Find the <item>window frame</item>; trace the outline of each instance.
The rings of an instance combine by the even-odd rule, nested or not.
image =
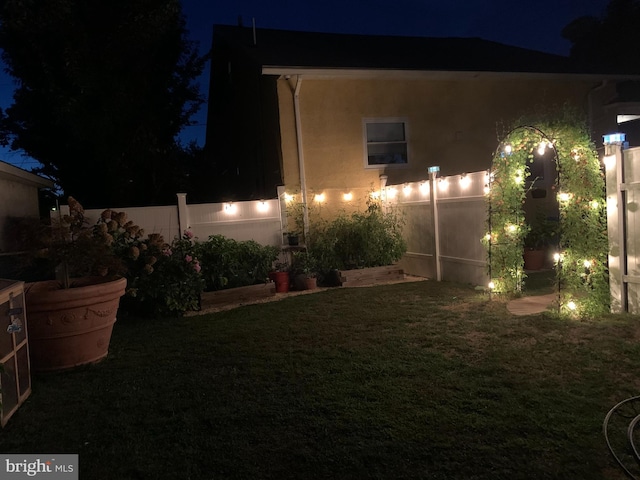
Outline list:
[[[409,126],[408,117],[363,117],[362,122],[363,148],[363,161],[365,169],[403,168],[409,165],[410,159],[409,143],[410,141]],[[407,161],[404,163],[391,163],[369,164],[369,144],[376,144],[395,143],[404,143],[406,147],[406,151]],[[368,141],[367,132],[367,125],[373,123],[402,123],[404,127],[404,141],[400,142],[378,142],[374,143]]]

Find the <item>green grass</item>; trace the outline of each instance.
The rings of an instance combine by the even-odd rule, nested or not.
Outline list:
[[[103,363],[65,373],[34,377],[32,395],[0,434],[0,451],[7,453],[79,453],[81,479],[366,479],[370,478],[481,479],[582,479],[623,478],[611,460],[601,432],[603,418],[614,403],[638,393],[640,386],[640,321],[632,316],[608,316],[597,321],[567,321],[545,316],[514,317],[508,314],[504,304],[465,286],[427,281],[365,288],[336,289],[199,317],[154,320],[122,319],[116,324],[110,355]]]

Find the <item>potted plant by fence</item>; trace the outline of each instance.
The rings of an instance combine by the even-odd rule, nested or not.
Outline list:
[[[292,253],[292,263],[291,270],[293,277],[293,282],[296,290],[307,290],[317,288],[316,271],[316,263],[315,259],[311,253],[307,251],[300,251]]]
[[[276,293],[285,293],[289,291],[290,283],[290,277],[288,265],[287,263],[276,263],[275,267],[275,271],[272,276],[276,289]]]
[[[543,268],[548,256],[548,248],[555,236],[557,222],[550,221],[543,211],[538,211],[524,240],[524,250],[523,254],[524,262],[524,268],[527,270],[539,270]]]
[[[70,215],[61,215],[46,226],[33,244],[35,256],[44,260],[52,269],[48,279],[29,283],[25,286],[25,300],[28,322],[27,327],[32,371],[56,371],[99,361],[107,356],[112,331],[119,305],[120,298],[125,292],[127,280],[122,277],[122,264],[109,247],[113,240],[108,228],[122,228],[126,223],[126,216],[121,216],[99,226],[88,227],[82,206],[73,198],[68,197]]]

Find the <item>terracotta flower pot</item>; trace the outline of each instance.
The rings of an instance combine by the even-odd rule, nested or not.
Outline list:
[[[316,277],[307,277],[305,280],[306,289],[309,290],[316,289],[317,287],[317,281]]]
[[[540,270],[544,267],[546,256],[546,250],[540,249],[525,249],[523,254],[524,262],[524,270]]]
[[[285,293],[289,291],[289,287],[290,281],[289,272],[275,272],[275,278],[276,292],[281,293]]]
[[[119,305],[120,297],[125,294],[126,278],[108,281],[93,279],[80,279],[73,288],[60,289],[55,281],[32,283],[25,288],[27,328],[32,371],[39,372],[63,370],[77,366],[98,362],[107,356],[112,331]]]

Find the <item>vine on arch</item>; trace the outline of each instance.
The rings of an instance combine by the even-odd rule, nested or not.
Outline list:
[[[606,211],[604,178],[595,148],[584,125],[564,119],[516,127],[507,134],[495,152],[492,168],[487,175],[488,232],[483,241],[487,248],[491,291],[498,293],[520,292],[525,276],[522,255],[525,237],[531,227],[526,224],[523,205],[526,197],[525,180],[529,174],[529,166],[533,161],[535,149],[553,149],[558,174],[557,191],[560,220],[559,250],[555,254],[560,313],[581,317],[589,317],[609,311],[609,288],[608,284]]]

